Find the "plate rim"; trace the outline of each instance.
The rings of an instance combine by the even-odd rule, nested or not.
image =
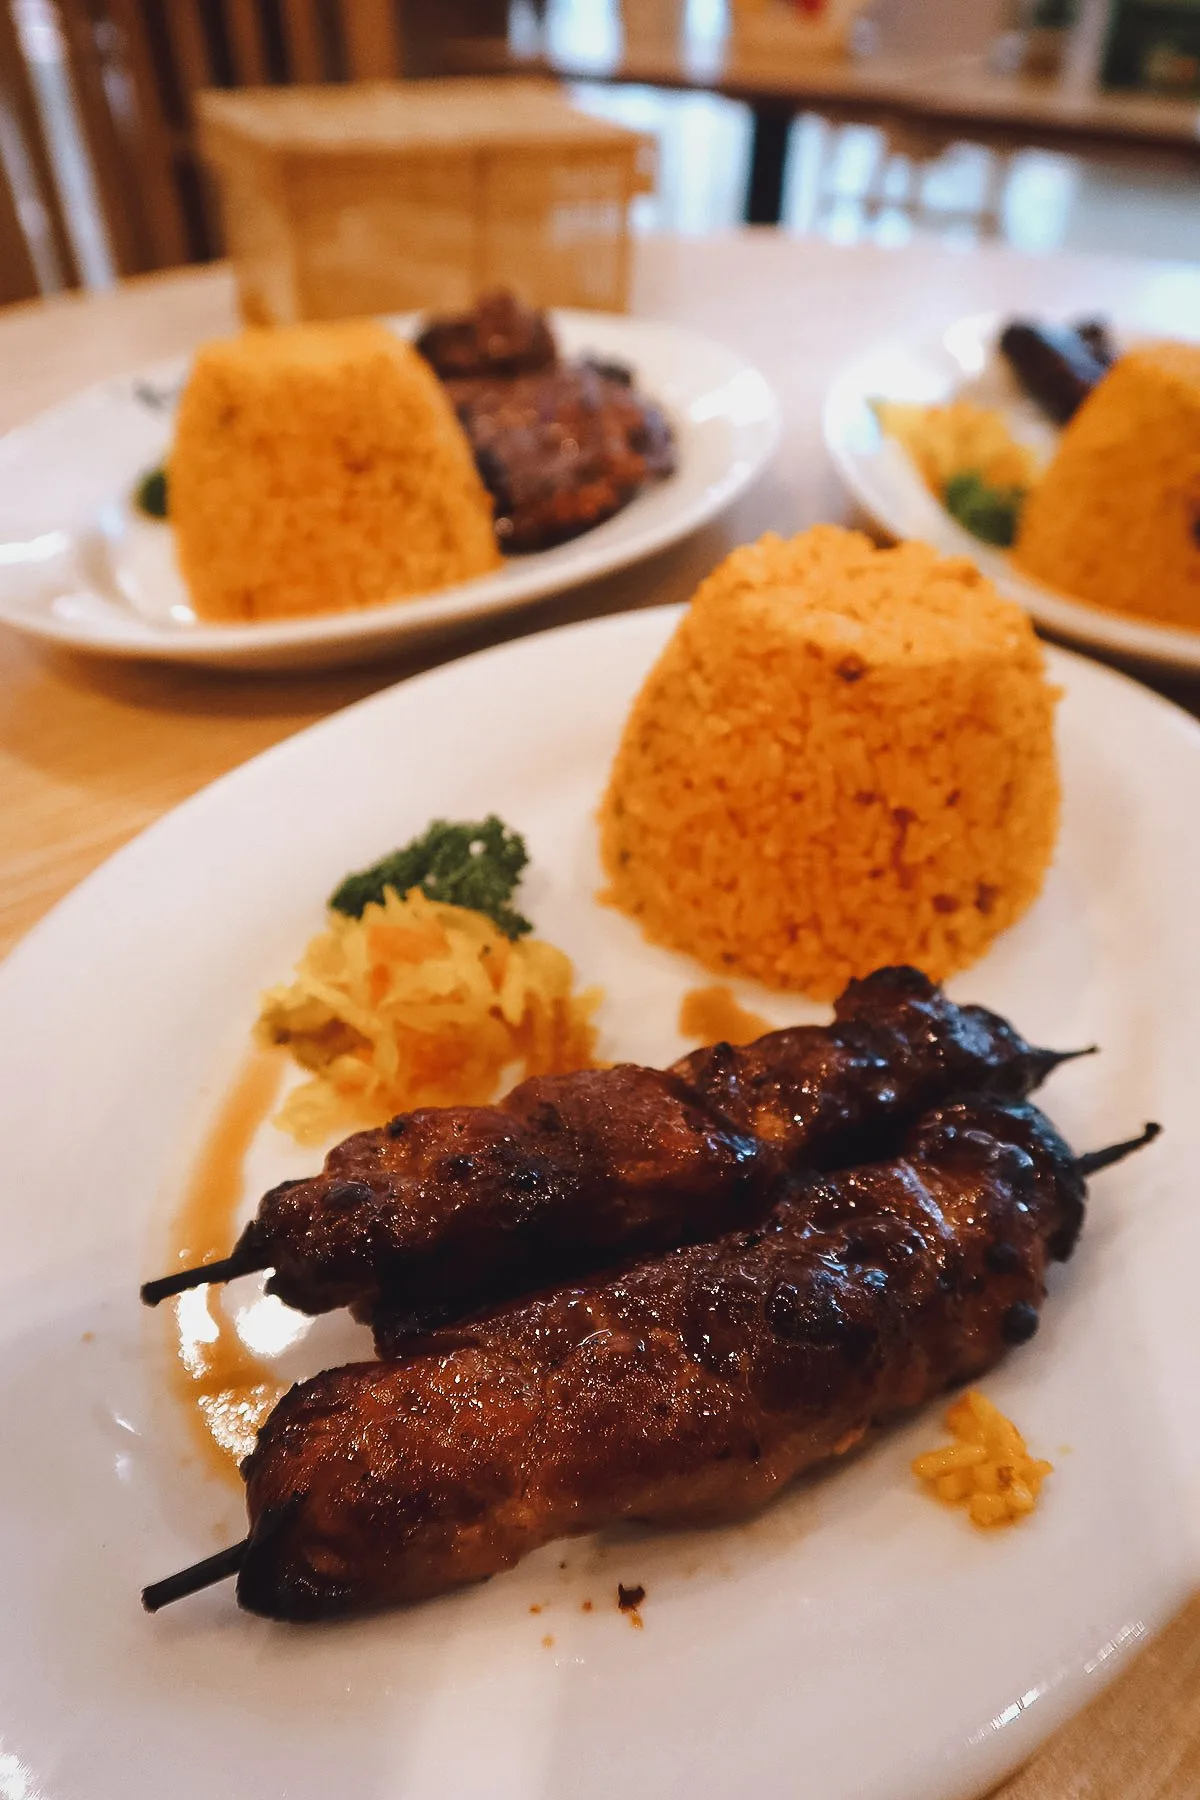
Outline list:
[[[783,435],[783,412],[778,392],[752,357],[723,339],[667,319],[566,307],[548,309],[551,318],[575,330],[623,333],[658,332],[724,357],[755,384],[762,409],[757,423],[763,438],[752,458],[730,464],[710,490],[696,495],[672,516],[613,545],[597,562],[545,567],[550,550],[441,590],[346,611],[255,623],[201,624],[183,631],[166,632],[131,610],[130,634],[82,631],[50,614],[7,605],[0,595],[0,623],[33,639],[89,654],[122,659],[216,666],[266,662],[273,653],[310,655],[326,645],[331,651],[364,653],[489,619],[617,573],[683,540],[730,508],[768,468],[778,453]],[[0,434],[0,451],[13,446],[60,411],[187,364],[194,348],[94,380]],[[515,590],[478,603],[478,590],[512,570]],[[425,313],[405,312],[378,316],[382,322],[406,335]],[[594,534],[586,532],[562,547],[587,546]]]
[[[985,572],[1005,596],[1014,600],[1037,622],[1081,645],[1108,651],[1156,666],[1200,670],[1200,631],[1135,619],[1073,597],[1011,567],[998,551],[986,557]],[[862,460],[838,429],[839,417],[850,404],[865,400],[864,370],[887,351],[917,353],[944,350],[951,333],[993,337],[997,327],[1009,314],[991,309],[962,315],[934,332],[898,331],[882,335],[843,364],[833,376],[821,405],[823,443],[844,485],[874,524],[898,542],[914,538]],[[922,539],[943,553],[978,557],[992,549],[972,537],[940,508],[945,533]]]
[[[236,782],[257,765],[287,758],[301,741],[338,731],[354,732],[354,719],[395,704],[400,693],[418,683],[427,687],[456,678],[462,665],[486,659],[550,655],[560,639],[629,633],[637,637],[667,630],[686,608],[678,603],[585,620],[453,658],[434,669],[396,682],[291,734],[218,777],[164,813],[106,859],[45,914],[0,963],[0,1016],[6,1006],[10,967],[40,950],[40,937],[74,907],[90,903],[93,890],[123,858],[145,853],[145,843],[179,816],[215,802],[229,783]],[[989,1779],[999,1779],[1016,1761],[1031,1753],[1054,1727],[1077,1710],[1108,1676],[1117,1674],[1127,1661],[1124,1650],[1107,1658],[1102,1675],[1089,1677],[1090,1686],[1076,1668],[1047,1694],[1043,1709],[989,1739],[988,1745],[972,1745],[969,1763],[966,1746],[955,1738],[955,1762],[960,1769],[983,1770]],[[1200,724],[1185,711],[1130,676],[1073,652],[1052,647],[1049,652],[1052,665],[1062,659],[1102,693],[1114,683],[1135,690],[1141,707],[1149,701],[1152,716],[1168,721],[1192,753],[1200,759]],[[1144,1615],[1157,1626],[1166,1616],[1166,1608]]]

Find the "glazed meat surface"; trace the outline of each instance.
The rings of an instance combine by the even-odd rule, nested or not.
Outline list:
[[[322,1177],[268,1193],[246,1237],[275,1262],[268,1290],[311,1312],[349,1305],[363,1318],[382,1297],[422,1319],[464,1309],[500,1293],[530,1291],[565,1267],[590,1269],[640,1248],[724,1229],[728,1217],[753,1214],[781,1165],[777,1153],[715,1120],[680,1079],[665,1071],[620,1064],[613,1069],[531,1080],[515,1090],[500,1107],[429,1108],[400,1116],[385,1129],[356,1135],[330,1152]]]
[[[986,1099],[949,1104],[916,1125],[899,1160],[800,1180],[756,1229],[678,1250],[604,1279],[561,1289],[427,1337],[395,1364],[360,1364],[328,1372],[292,1390],[273,1412],[244,1468],[251,1528],[237,1583],[240,1604],[259,1613],[296,1620],[333,1617],[419,1599],[505,1569],[545,1542],[630,1519],[670,1524],[731,1519],[755,1510],[798,1473],[848,1450],[872,1430],[952,1384],[978,1376],[1036,1328],[1047,1259],[1069,1255],[1083,1217],[1083,1180],[1068,1148],[1030,1104]]]
[[[562,359],[547,315],[523,304],[509,291],[487,294],[470,313],[429,320],[415,344],[443,381],[474,452],[479,472],[493,499],[498,543],[504,552],[525,553],[544,550],[593,528],[625,506],[645,484],[674,472],[674,434],[660,408],[637,393],[630,369],[588,358]]]
[[[382,1304],[409,1324],[435,1323],[485,1304],[757,1221],[773,1200],[781,1173],[805,1163],[826,1168],[889,1153],[918,1112],[970,1088],[1018,1098],[1036,1087],[1060,1057],[1031,1047],[1003,1020],[981,1008],[957,1006],[916,970],[892,968],[850,985],[836,1005],[833,1024],[776,1031],[742,1049],[721,1045],[698,1051],[664,1072],[629,1065],[527,1081],[495,1107],[428,1109],[400,1115],[387,1127],[354,1135],[330,1152],[321,1175],[268,1192],[234,1253],[245,1267],[271,1267],[270,1291],[300,1309],[317,1313],[348,1305],[367,1318]]]
[[[551,368],[558,360],[557,346],[546,315],[526,305],[508,290],[497,290],[483,296],[469,313],[432,319],[415,340],[415,346],[444,381],[467,377],[507,377]]]
[[[672,473],[675,461],[673,434],[660,408],[639,396],[628,380],[583,362],[560,364],[540,372],[506,380],[492,378],[447,381],[446,386],[473,449],[481,477],[493,496],[498,543],[505,552],[524,553],[543,550],[587,531],[619,511],[647,483]]]

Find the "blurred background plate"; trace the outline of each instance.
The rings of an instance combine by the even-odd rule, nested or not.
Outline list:
[[[498,573],[419,597],[352,612],[256,624],[198,624],[178,571],[170,528],[142,516],[130,502],[139,476],[163,460],[170,440],[175,403],[187,371],[186,358],[163,363],[90,389],[0,438],[0,620],[29,635],[102,655],[260,669],[330,666],[383,656],[397,644],[511,609],[611,573],[674,543],[723,511],[749,486],[771,457],[780,436],[779,405],[763,376],[739,353],[685,328],[609,314],[559,309],[551,315],[564,355],[592,353],[631,365],[643,392],[663,405],[677,433],[678,467],[674,476],[645,490],[614,518],[554,550],[509,559]],[[393,321],[407,335],[416,328],[414,315]]]
[[[1020,436],[1034,436],[1040,424],[1048,449],[1054,434],[1000,369],[994,342],[1007,319],[991,314],[960,319],[938,337],[898,338],[875,344],[849,365],[832,383],[824,408],[824,439],[842,478],[873,524],[894,539],[919,539],[947,553],[968,556],[1009,596],[1020,603],[1040,625],[1074,642],[1165,667],[1200,670],[1200,634],[1108,611],[1045,586],[1017,570],[1007,554],[970,535],[933,497],[903,448],[882,432],[871,403],[880,400],[941,404],[961,393],[1008,412]],[[1133,323],[1116,326],[1118,342],[1141,334]]]

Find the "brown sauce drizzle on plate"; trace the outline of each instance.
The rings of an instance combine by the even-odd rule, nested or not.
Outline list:
[[[210,1467],[229,1478],[252,1446],[258,1429],[285,1388],[271,1367],[249,1349],[237,1332],[222,1289],[201,1287],[178,1296],[171,1313],[170,1387],[187,1414],[194,1438]],[[255,1135],[274,1108],[286,1065],[282,1057],[258,1053],[250,1057],[221,1103],[198,1156],[171,1234],[171,1257],[183,1267],[226,1256],[237,1233],[238,1210],[244,1197],[244,1164]]]
[[[617,1608],[627,1616],[632,1627],[636,1629],[644,1629],[640,1609],[646,1597],[645,1587],[641,1584],[627,1587],[624,1583],[618,1583],[617,1596]]]
[[[680,1008],[678,1028],[682,1036],[707,1044],[722,1042],[739,1045],[751,1042],[772,1029],[769,1021],[741,1006],[729,987],[721,984],[691,989],[684,997]]]

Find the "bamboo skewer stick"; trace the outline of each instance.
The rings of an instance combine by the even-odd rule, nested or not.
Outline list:
[[[190,1268],[181,1270],[143,1284],[140,1290],[141,1301],[148,1306],[157,1306],[163,1300],[186,1290],[211,1283],[224,1282],[261,1269],[268,1266],[252,1254],[235,1252],[231,1256]]]
[[[1077,1170],[1084,1179],[1122,1160],[1130,1154],[1150,1143],[1161,1134],[1162,1126],[1156,1122],[1146,1123],[1141,1133],[1135,1137],[1087,1154],[1077,1159]]]
[[[142,1604],[146,1611],[152,1613],[169,1604],[236,1575],[244,1558],[249,1542],[247,1538],[160,1581],[146,1587],[142,1592]]]

